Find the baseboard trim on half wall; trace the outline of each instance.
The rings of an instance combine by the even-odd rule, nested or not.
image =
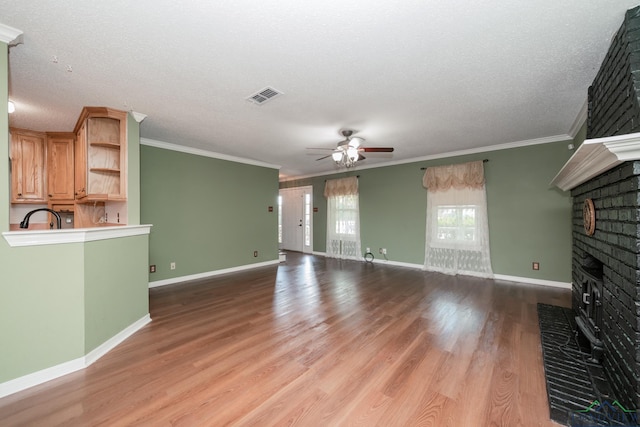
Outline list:
[[[571,289],[572,285],[571,283],[532,278],[498,274],[494,274],[494,280],[507,281],[520,283],[537,285],[554,287],[566,289]],[[423,265],[419,264],[407,263],[381,259],[374,259],[373,262],[377,264],[389,265],[408,268],[423,269]],[[326,253],[322,252],[313,252],[314,255],[322,256],[326,257]]]
[[[89,366],[129,337],[146,325],[152,321],[149,313],[143,317],[115,335],[88,353],[84,358],[85,367]]]
[[[272,265],[276,265],[280,263],[279,259],[258,263],[250,264],[234,267],[218,270],[184,276],[150,282],[149,283],[149,288],[163,286],[196,280],[204,279],[224,274],[243,271]]]
[[[0,384],[0,398],[13,394],[34,386],[39,385],[52,380],[85,368],[91,365],[101,357],[121,343],[151,321],[150,315],[148,314],[130,325],[84,356],[47,368],[26,375]]]

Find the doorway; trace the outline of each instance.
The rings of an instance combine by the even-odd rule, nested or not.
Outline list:
[[[313,252],[313,217],[312,213],[313,193],[313,187],[310,186],[281,189],[279,192],[279,243],[280,249],[309,253]]]

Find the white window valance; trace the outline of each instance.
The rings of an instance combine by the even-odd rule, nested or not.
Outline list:
[[[351,177],[331,180],[327,180],[325,184],[325,188],[324,193],[325,198],[339,196],[358,195],[358,177]]]
[[[475,161],[466,163],[434,167],[430,167],[426,169],[423,179],[423,186],[433,192],[448,190],[452,188],[459,189],[467,188],[476,189],[483,188],[485,182],[483,161]]]

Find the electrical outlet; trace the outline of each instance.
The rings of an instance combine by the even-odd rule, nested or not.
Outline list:
[[[386,248],[382,248],[382,254],[386,255],[387,254],[387,250]]]
[[[170,268],[171,270],[175,270],[176,268],[176,264],[175,262],[171,262],[170,264]]]
[[[156,271],[156,265],[150,265],[150,270],[149,268],[150,273],[155,273]]]
[[[379,248],[379,254],[383,254],[383,249],[381,248]]]
[[[533,262],[532,265],[532,269],[534,270],[538,270],[540,269],[540,265],[539,262]]]
[[[367,247],[366,249],[366,253],[370,253],[371,251],[370,247]]]
[[[257,257],[258,255],[258,251],[254,251],[253,254],[254,257]]]

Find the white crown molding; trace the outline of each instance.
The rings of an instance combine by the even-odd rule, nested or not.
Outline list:
[[[3,232],[2,235],[11,247],[34,246],[57,244],[78,243],[109,239],[126,237],[149,234],[152,225],[132,225],[128,226],[112,226],[94,228],[72,229],[36,230],[15,231]]]
[[[134,119],[138,123],[140,123],[148,116],[145,114],[133,111],[130,111],[130,113]]]
[[[155,140],[146,138],[140,138],[140,144],[174,151],[206,157],[246,164],[275,169],[280,169],[281,166],[255,160],[232,156],[213,152],[206,150],[189,147]]]
[[[240,266],[217,270],[201,273],[173,278],[149,282],[149,288],[164,286],[174,284],[209,278],[214,276],[253,269],[268,266],[280,264],[279,258],[275,260],[245,265]]]
[[[305,175],[280,178],[279,181],[284,182],[329,175],[340,174],[347,172],[385,167],[404,164],[414,163],[453,157],[467,155],[496,151],[550,143],[572,141],[573,137],[567,134],[553,136],[514,142],[463,150],[454,151],[402,160],[379,163],[374,165],[362,166],[358,165],[354,168],[335,171],[328,171]]]
[[[23,33],[22,31],[12,27],[0,23],[0,42],[3,42],[7,44],[11,44],[19,38]]]
[[[629,134],[586,140],[582,144],[553,179],[551,185],[556,186],[564,191],[568,191],[625,161],[640,160],[640,133]]]

